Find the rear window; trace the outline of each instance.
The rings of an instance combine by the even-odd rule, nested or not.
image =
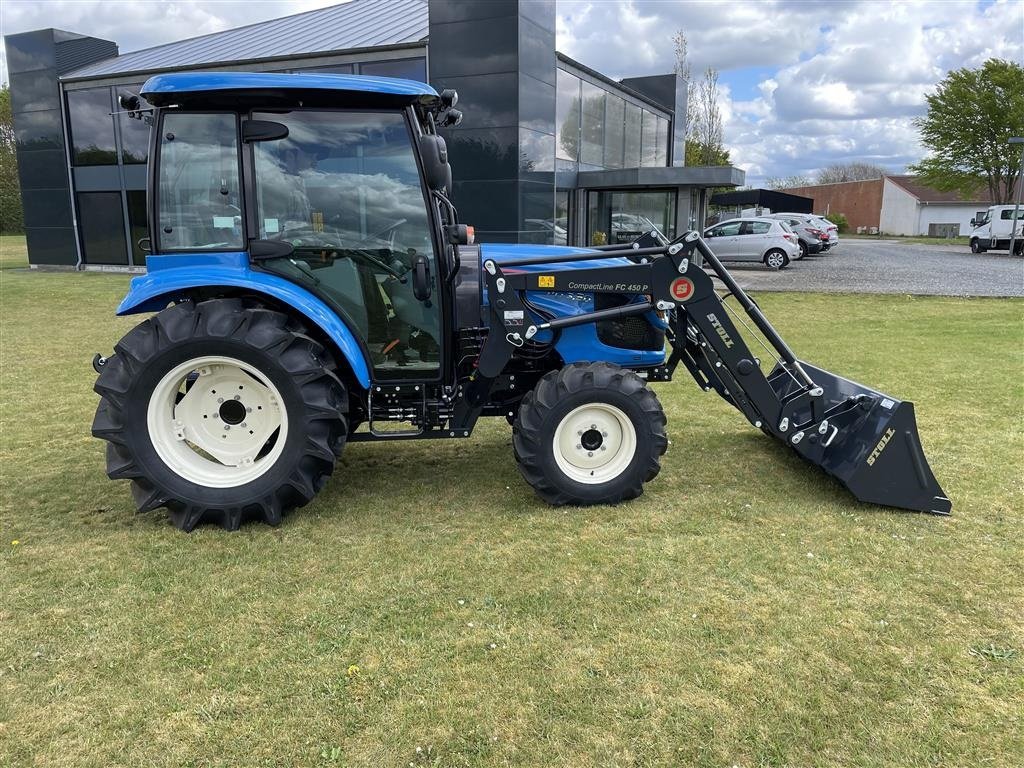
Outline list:
[[[793,231],[789,224],[784,221],[780,221],[779,226],[786,232],[792,233]]]
[[[234,250],[243,248],[236,117],[232,114],[171,113],[165,116],[162,127],[158,192],[159,246],[161,250]]]

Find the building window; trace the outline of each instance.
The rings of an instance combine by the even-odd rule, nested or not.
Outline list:
[[[238,157],[236,117],[232,114],[179,114],[167,114],[162,125],[158,205],[160,249],[234,250],[243,248],[241,201],[238,174]]]
[[[120,132],[121,148],[121,159],[124,164],[143,164],[147,162],[148,158],[150,135],[150,125],[144,120],[131,118],[118,107],[118,123]],[[139,94],[143,84],[115,87],[115,95],[128,94]]]
[[[123,265],[127,264],[127,255],[124,237],[124,223],[120,192],[87,192],[77,194],[79,228],[81,236],[84,262],[88,264]]]
[[[640,166],[641,156],[642,111],[640,107],[631,103],[625,103],[624,146],[624,167],[633,168]]]
[[[597,86],[585,81],[582,84],[582,113],[580,162],[585,165],[603,168],[605,102],[606,91]]]
[[[336,64],[336,65],[313,67],[301,67],[289,70],[289,72],[302,73],[329,74],[353,74],[355,68],[350,64]]]
[[[556,92],[556,158],[576,162],[579,158],[580,120],[581,101],[580,90],[581,84],[580,79],[563,70],[558,70]]]
[[[616,169],[623,167],[625,103],[623,99],[609,93],[606,98],[605,136],[604,151],[604,164],[606,168]]]
[[[108,165],[117,165],[117,159],[112,112],[113,112],[110,87],[67,92],[68,115],[70,119],[73,154],[73,164],[77,166]]]
[[[674,212],[676,197],[674,191],[652,191],[632,192],[598,191],[588,193],[588,236],[590,245],[626,244],[653,230],[658,230],[669,239],[674,238],[676,229]]]
[[[365,62],[359,64],[359,74],[364,75],[387,77],[402,78],[423,82],[427,81],[425,58],[410,58],[376,62]]]
[[[146,192],[142,190],[128,190],[126,192],[131,241],[132,263],[136,265],[145,265],[146,253],[139,244],[140,239],[149,237],[147,218]]]

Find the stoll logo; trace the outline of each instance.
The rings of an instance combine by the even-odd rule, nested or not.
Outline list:
[[[895,433],[895,429],[889,428],[883,435],[876,446],[867,459],[866,462],[869,466],[874,464],[877,459]]]
[[[723,327],[714,313],[708,313],[707,317],[714,327],[727,348],[731,348],[734,343],[727,331]]]

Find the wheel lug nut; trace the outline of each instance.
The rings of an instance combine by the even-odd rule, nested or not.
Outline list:
[[[590,429],[595,430],[597,429],[596,424],[591,424],[590,427]]]
[[[576,447],[577,450],[582,450],[582,446],[581,444],[577,444]]]
[[[600,449],[603,451],[607,450],[607,446],[602,445]]]
[[[224,430],[226,431],[230,430],[230,426],[228,425],[224,425]]]
[[[602,437],[607,437],[608,435],[608,433],[604,431],[602,431]]]
[[[222,403],[224,402],[224,398],[218,398],[217,401],[218,403]]]
[[[577,433],[578,436],[582,436],[583,433],[582,430],[578,430]]]
[[[593,455],[594,455],[592,451],[588,451],[587,456],[589,457],[593,457]]]
[[[240,400],[240,396],[238,395],[234,395],[233,399],[237,401]]]
[[[247,407],[246,410],[247,413],[251,413],[252,412],[252,408],[251,407]]]
[[[247,428],[247,424],[244,422],[242,422],[240,426],[243,428]]]

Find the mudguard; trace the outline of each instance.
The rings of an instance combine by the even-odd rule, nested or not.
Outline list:
[[[117,309],[117,315],[160,311],[173,299],[191,289],[217,287],[244,288],[273,298],[300,313],[321,330],[334,342],[347,361],[360,385],[368,389],[370,382],[369,366],[356,337],[343,320],[321,300],[300,286],[275,275],[251,269],[248,254],[244,252],[198,253],[148,256],[147,261],[148,273],[132,279],[129,291]]]

